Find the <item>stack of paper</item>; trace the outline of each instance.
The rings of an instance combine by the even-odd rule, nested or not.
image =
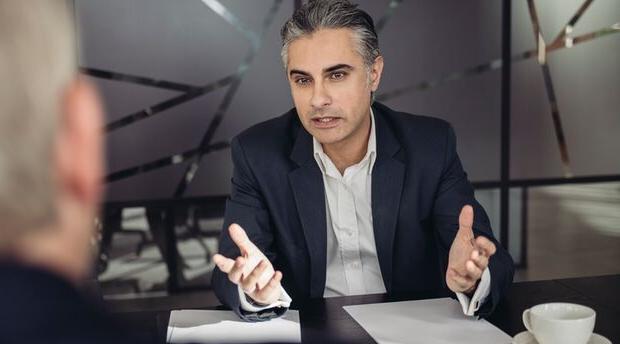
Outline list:
[[[288,310],[283,317],[264,322],[246,322],[240,319],[231,311],[187,310],[171,311],[167,334],[167,343],[174,343],[276,343],[280,342],[295,343],[301,343],[301,334],[299,316],[298,311]]]
[[[449,298],[426,300],[346,306],[344,308],[379,344],[396,343],[450,344],[454,343],[465,344],[508,344],[512,343],[512,338],[485,320],[478,320],[474,317],[465,316],[459,303]]]

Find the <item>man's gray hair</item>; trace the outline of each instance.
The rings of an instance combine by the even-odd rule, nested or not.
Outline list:
[[[66,0],[0,0],[0,74],[3,79],[0,85],[0,252],[20,236],[32,230],[46,226],[55,216],[55,182],[53,174],[53,151],[64,92],[77,73],[75,38],[71,13]]]
[[[345,0],[310,0],[294,12],[293,16],[284,24],[281,30],[282,45],[281,56],[285,69],[288,69],[288,48],[291,42],[305,35],[310,35],[316,31],[326,28],[334,29],[343,28],[347,28],[352,30],[356,40],[358,53],[362,56],[365,66],[369,69],[380,54],[378,43],[378,39],[372,18],[364,11],[358,8],[358,6]]]

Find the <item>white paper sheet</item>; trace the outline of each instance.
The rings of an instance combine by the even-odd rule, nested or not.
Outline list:
[[[380,344],[406,343],[411,344],[419,343],[430,344],[450,344],[454,343],[463,344],[508,344],[512,343],[512,338],[485,320],[478,320],[474,317],[465,316],[458,301],[448,298],[437,299],[347,306],[343,308]]]
[[[280,342],[301,343],[301,331],[298,311],[288,310],[283,317],[263,322],[245,322],[231,311],[193,310],[177,310],[171,312],[167,333],[167,343],[255,343],[268,342],[275,343]]]

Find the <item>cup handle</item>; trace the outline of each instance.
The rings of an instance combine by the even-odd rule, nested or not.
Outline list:
[[[529,332],[533,332],[532,331],[530,323],[530,309],[526,309],[523,313],[522,315],[522,319],[525,327]]]

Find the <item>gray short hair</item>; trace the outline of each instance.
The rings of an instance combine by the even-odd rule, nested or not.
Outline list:
[[[77,74],[75,38],[71,13],[66,0],[0,0],[0,74],[4,78],[0,85],[0,250],[25,232],[47,225],[55,216],[55,183],[53,173],[53,151],[56,128],[60,119],[61,102],[64,91]]]
[[[281,30],[282,46],[281,55],[285,68],[287,68],[288,58],[288,48],[291,42],[303,36],[312,34],[314,32],[324,28],[330,28],[334,29],[343,28],[347,28],[352,30],[357,42],[357,50],[364,60],[365,66],[369,69],[372,65],[377,57],[381,55],[378,44],[378,39],[373,20],[369,14],[358,8],[358,5],[352,4],[348,1],[344,0],[310,0],[294,12],[293,16],[284,24]]]

